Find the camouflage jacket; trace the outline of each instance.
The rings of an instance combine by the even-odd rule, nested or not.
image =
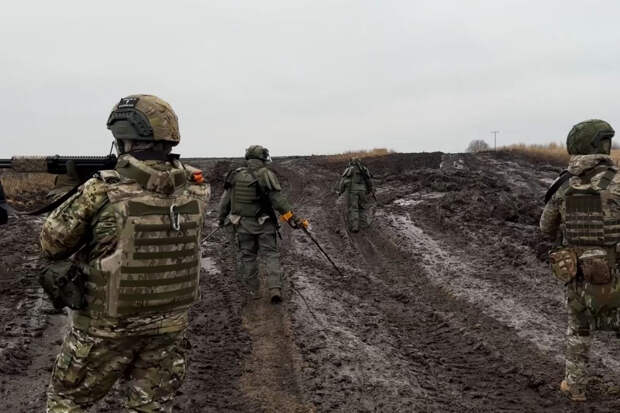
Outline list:
[[[252,217],[231,216],[231,198],[233,186],[235,185],[236,173],[244,168],[239,168],[228,173],[225,182],[225,190],[220,200],[218,210],[218,215],[220,223],[224,223],[227,218],[230,222],[234,224],[237,231],[243,233],[258,234],[268,232],[275,232],[277,222],[273,222],[267,215]],[[247,161],[247,168],[256,176],[260,190],[268,196],[271,208],[281,215],[292,210],[292,206],[288,199],[282,192],[282,188],[276,175],[266,166],[265,162],[255,159],[251,159]]]
[[[67,259],[73,255],[73,260],[79,263],[91,264],[98,259],[114,253],[119,239],[119,225],[113,209],[109,204],[106,189],[106,184],[100,175],[96,175],[79,188],[78,192],[71,197],[51,213],[43,225],[40,237],[40,242],[44,256],[52,260]],[[156,334],[181,330],[185,328],[188,320],[187,311],[155,315],[151,317],[132,317],[121,319],[110,317],[98,317],[94,320],[88,311],[72,311],[74,326],[99,336],[112,337],[143,334]],[[146,167],[161,172],[170,172],[174,168],[169,162],[155,161],[143,161]],[[206,205],[210,191],[207,184],[200,184]],[[192,174],[196,169],[184,166],[188,180],[192,181]],[[119,160],[119,164],[129,156],[124,154]],[[200,185],[191,181],[190,185]]]
[[[341,194],[346,191],[357,192],[363,192],[370,193],[374,191],[372,180],[372,175],[366,166],[360,163],[356,163],[348,166],[343,173],[339,183],[339,193]]]
[[[568,168],[568,172],[572,175],[569,181],[566,181],[556,192],[545,206],[540,219],[539,225],[542,232],[548,236],[554,238],[561,236],[562,243],[566,244],[564,231],[564,223],[566,214],[565,207],[565,200],[566,192],[570,186],[576,187],[592,185],[593,189],[598,189],[597,185],[605,171],[594,175],[590,180],[586,180],[581,176],[599,165],[606,165],[613,166],[615,162],[607,155],[596,154],[594,155],[577,155],[571,156]],[[608,189],[611,191],[616,191],[620,192],[620,175],[616,175]]]

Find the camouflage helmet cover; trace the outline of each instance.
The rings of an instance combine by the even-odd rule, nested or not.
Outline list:
[[[569,154],[574,155],[582,155],[602,153],[609,153],[601,146],[601,141],[605,139],[610,139],[614,136],[615,132],[609,123],[603,120],[597,119],[586,120],[573,126],[567,137],[566,145]]]
[[[270,154],[268,149],[260,145],[252,145],[246,149],[245,156],[245,160],[254,159],[258,159],[267,162],[271,160]]]
[[[155,96],[143,94],[137,94],[122,98],[113,108],[107,122],[107,128],[115,132],[113,125],[118,122],[121,123],[128,123],[132,126],[136,133],[131,136],[132,139],[143,140],[166,141],[176,145],[180,142],[180,136],[177,116],[171,106],[163,100]]]

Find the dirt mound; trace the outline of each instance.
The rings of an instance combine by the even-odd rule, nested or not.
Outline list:
[[[349,234],[343,221],[343,199],[336,198],[335,187],[346,162],[320,157],[278,158],[273,164],[299,214],[311,220],[311,230],[346,276],[341,278],[302,233],[283,228],[282,257],[287,277],[286,302],[276,307],[263,300],[246,301],[242,287],[234,276],[234,239],[224,231],[217,233],[203,251],[202,301],[193,308],[190,336],[193,345],[188,379],[175,400],[178,412],[262,411],[343,411],[514,412],[619,411],[617,396],[620,379],[620,343],[613,337],[598,334],[591,360],[593,376],[589,385],[590,401],[581,407],[571,404],[557,391],[563,372],[564,331],[566,324],[562,287],[550,276],[544,255],[550,244],[541,238],[537,227],[544,193],[560,168],[536,160],[504,153],[458,154],[427,153],[423,154],[394,154],[364,160],[376,177],[378,202],[372,227],[358,234]],[[24,217],[1,230],[3,252],[0,281],[0,314],[4,327],[0,347],[0,411],[41,412],[49,369],[60,342],[66,315],[53,313],[33,281],[39,266],[36,241],[40,220]],[[216,206],[227,171],[242,164],[240,159],[191,160],[204,170],[215,190],[205,232],[216,228]],[[100,403],[94,411],[118,411],[117,392]]]

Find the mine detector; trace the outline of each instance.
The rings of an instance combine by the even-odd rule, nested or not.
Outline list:
[[[49,204],[37,210],[26,213],[32,215],[38,215],[53,210],[76,192],[78,188],[96,172],[102,170],[113,169],[117,163],[117,158],[113,153],[106,156],[62,156],[58,155],[52,156],[15,156],[9,159],[0,159],[0,169],[10,169],[15,172],[22,173],[42,172],[66,177],[62,183],[64,187],[67,186],[67,191]]]

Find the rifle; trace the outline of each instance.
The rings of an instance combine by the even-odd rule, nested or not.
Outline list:
[[[48,205],[38,210],[26,213],[29,215],[38,215],[53,210],[76,192],[78,187],[90,178],[93,174],[99,170],[114,169],[118,158],[112,154],[105,156],[61,156],[57,155],[48,157],[42,156],[15,156],[9,159],[0,159],[0,169],[10,169],[16,172],[41,172],[59,175],[68,175],[76,185],[64,195]]]
[[[9,159],[0,159],[0,169],[11,169],[16,172],[43,172],[58,175],[68,175],[77,180],[84,182],[90,178],[95,171],[114,168],[116,164],[117,159],[115,155],[111,154],[107,156],[62,156],[58,155],[46,157],[44,156],[15,156]]]

